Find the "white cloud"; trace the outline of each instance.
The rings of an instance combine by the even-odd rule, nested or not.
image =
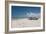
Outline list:
[[[34,13],[30,12],[32,13],[27,13],[26,16],[29,17],[38,17],[36,18],[40,17],[40,13]]]

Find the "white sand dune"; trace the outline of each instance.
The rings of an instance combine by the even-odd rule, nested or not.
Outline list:
[[[41,21],[40,17],[38,20],[28,20],[26,17],[25,19],[13,20],[12,19],[11,27],[14,28],[18,28],[29,27],[40,27]]]

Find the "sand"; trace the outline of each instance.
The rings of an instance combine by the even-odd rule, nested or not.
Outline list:
[[[21,19],[15,20],[15,19],[10,22],[12,22],[11,25],[12,28],[20,28],[31,27],[40,27],[41,21],[40,17],[38,20],[28,20],[26,17],[25,19]]]

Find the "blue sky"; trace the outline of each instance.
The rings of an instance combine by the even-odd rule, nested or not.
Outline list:
[[[11,10],[12,8],[12,17],[28,17],[28,15],[35,14],[35,15],[40,13],[40,7],[31,7],[19,6],[12,6]]]

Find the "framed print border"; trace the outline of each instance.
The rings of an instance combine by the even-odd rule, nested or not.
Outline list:
[[[45,3],[41,3],[33,2],[29,2],[17,1],[5,1],[5,32],[8,33],[17,33],[28,32],[36,32],[41,31],[39,32],[44,31],[45,31]],[[29,30],[17,31],[9,31],[9,5],[10,3],[14,3],[25,4],[33,4],[42,5],[43,7],[43,29],[33,30]]]

